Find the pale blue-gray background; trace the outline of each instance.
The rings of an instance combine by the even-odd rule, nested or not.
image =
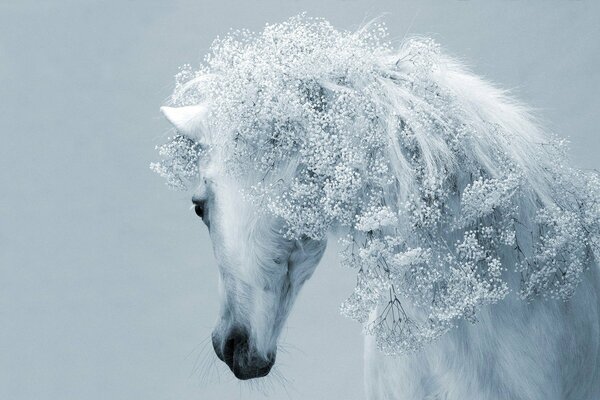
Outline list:
[[[232,28],[260,29],[265,22],[276,22],[305,10],[312,16],[324,16],[338,27],[351,29],[385,11],[392,37],[400,39],[407,33],[432,34],[449,52],[462,57],[479,73],[511,89],[535,108],[553,130],[572,139],[574,161],[584,168],[597,168],[600,77],[600,3],[591,1],[402,1],[258,1],[150,1],[0,0],[0,346],[0,400],[72,399],[149,400],[160,399],[363,399],[361,327],[337,315],[338,305],[353,287],[353,275],[337,266],[332,250],[302,293],[283,336],[287,351],[279,353],[277,375],[260,384],[239,384],[222,365],[203,369],[203,359],[214,359],[209,345],[203,347],[217,313],[216,268],[205,229],[193,214],[187,194],[167,191],[162,180],[147,169],[155,158],[154,145],[161,142],[168,127],[158,114],[158,107],[169,94],[177,68],[184,63],[198,63],[214,37]]]

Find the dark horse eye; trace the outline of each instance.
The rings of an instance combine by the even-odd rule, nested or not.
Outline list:
[[[203,209],[202,205],[195,205],[194,209],[197,216],[201,218],[203,218],[204,214],[204,207]]]

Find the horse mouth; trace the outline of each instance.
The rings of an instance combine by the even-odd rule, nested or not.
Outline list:
[[[268,363],[253,365],[245,365],[233,363],[235,364],[229,366],[231,370],[237,379],[242,380],[246,380],[264,377],[264,376],[268,375],[274,363]]]
[[[224,357],[224,362],[225,362],[238,380],[246,380],[264,377],[264,376],[268,375],[275,361],[275,356],[270,356],[265,359],[259,356],[255,355],[248,351],[244,352],[244,349],[237,350],[237,348],[232,357]]]

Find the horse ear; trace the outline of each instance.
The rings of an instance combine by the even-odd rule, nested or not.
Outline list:
[[[176,129],[180,134],[191,137],[197,137],[201,135],[206,127],[206,123],[207,107],[204,105],[192,105],[194,106],[174,107],[170,107],[164,106],[159,109],[166,118]]]

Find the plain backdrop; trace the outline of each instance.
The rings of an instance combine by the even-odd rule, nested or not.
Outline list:
[[[412,34],[432,35],[449,52],[462,58],[478,73],[506,87],[535,108],[551,130],[571,139],[574,162],[584,168],[599,168],[600,139],[597,128],[600,91],[600,2],[559,0],[433,1],[218,0],[150,1],[0,0],[0,321],[0,400],[53,400],[276,399],[363,399],[361,327],[337,315],[340,302],[354,289],[354,274],[337,266],[334,242],[322,263],[301,294],[287,326],[274,375],[260,382],[239,383],[214,356],[208,340],[217,312],[217,272],[207,232],[192,210],[188,193],[169,191],[147,165],[158,157],[153,146],[163,142],[169,128],[157,110],[173,88],[173,76],[184,62],[198,65],[214,37],[233,28],[260,30],[266,22],[277,22],[303,11],[326,18],[339,28],[352,29],[384,12],[393,40]]]

